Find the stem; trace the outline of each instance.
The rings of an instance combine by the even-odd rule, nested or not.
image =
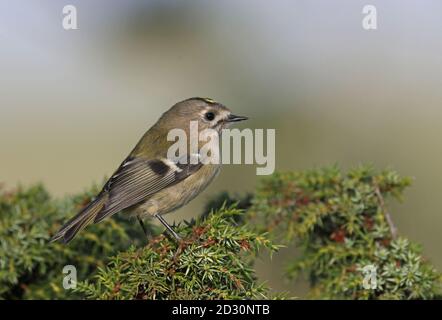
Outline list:
[[[387,209],[385,204],[384,199],[380,191],[379,186],[376,185],[375,188],[375,193],[377,197],[382,210],[386,219],[387,223],[388,223],[392,238],[392,239],[396,239],[397,237],[397,229],[393,222],[391,215]]]

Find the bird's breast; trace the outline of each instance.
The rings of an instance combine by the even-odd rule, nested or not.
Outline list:
[[[176,184],[164,189],[153,195],[143,203],[136,208],[135,213],[142,216],[158,214],[162,215],[175,210],[181,207],[191,201],[209,185],[218,174],[220,170],[220,165],[208,164],[203,166],[196,172],[182,181]]]

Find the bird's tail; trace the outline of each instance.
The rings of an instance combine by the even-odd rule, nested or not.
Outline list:
[[[62,243],[68,243],[74,238],[76,234],[88,225],[97,215],[103,208],[105,204],[107,199],[107,195],[102,194],[92,201],[75,216],[70,220],[52,237],[50,241],[53,242],[62,239]]]

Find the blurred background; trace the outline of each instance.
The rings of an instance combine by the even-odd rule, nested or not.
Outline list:
[[[112,1],[108,0],[78,1],[71,0],[1,1],[0,6],[0,180],[7,188],[42,181],[56,197],[83,191],[112,173],[146,130],[175,102],[194,96],[210,97],[251,118],[243,127],[276,129],[276,170],[300,170],[337,163],[344,169],[363,163],[372,163],[377,168],[390,167],[415,178],[414,186],[405,193],[405,203],[389,205],[401,233],[424,245],[425,254],[438,269],[442,269],[442,215],[441,211],[442,157],[442,2],[395,0],[385,1],[331,0],[277,1],[245,0],[201,1]],[[217,180],[200,196],[177,214],[165,217],[171,222],[198,215],[207,199],[221,190],[244,193],[253,190],[260,178],[255,175],[255,166],[226,166]],[[287,290],[301,297],[305,292],[305,283],[287,283],[281,280],[284,264],[280,257],[293,252],[286,248],[271,261],[264,260],[258,265],[260,278],[278,291]],[[76,5],[79,29],[66,31],[62,27],[62,7],[68,4]],[[376,5],[378,30],[362,29],[362,7],[367,4]]]

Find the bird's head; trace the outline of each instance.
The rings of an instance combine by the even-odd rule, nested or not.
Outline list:
[[[249,119],[247,117],[234,115],[230,110],[222,104],[208,98],[203,98],[195,97],[179,102],[173,106],[166,112],[162,116],[158,124],[165,128],[171,129],[176,128],[184,129],[187,133],[191,120],[198,122],[198,129],[201,131],[205,129],[213,129],[219,132],[233,123]]]

